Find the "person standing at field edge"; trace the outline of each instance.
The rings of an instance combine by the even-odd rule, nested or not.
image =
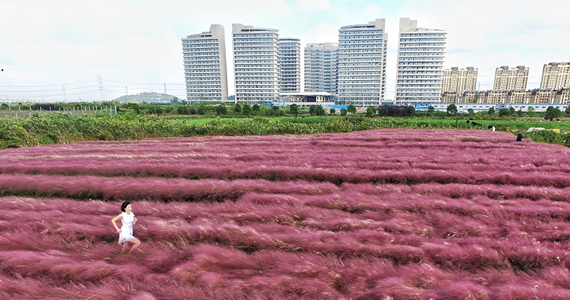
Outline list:
[[[516,141],[518,142],[522,142],[523,136],[520,130],[518,132]]]
[[[115,228],[119,234],[119,244],[123,244],[122,251],[123,252],[127,249],[127,244],[132,243],[133,245],[129,253],[133,252],[137,248],[142,244],[138,239],[133,236],[133,225],[136,224],[137,220],[135,216],[132,212],[132,205],[128,202],[123,202],[121,206],[121,214],[112,219],[112,223]],[[116,221],[122,220],[121,230],[116,226]]]

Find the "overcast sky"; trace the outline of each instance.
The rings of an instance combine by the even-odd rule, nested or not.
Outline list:
[[[50,101],[110,100],[127,93],[132,94],[147,90],[165,92],[185,99],[181,37],[209,30],[210,24],[222,24],[226,30],[227,52],[231,53],[231,23],[279,29],[281,37],[300,37],[303,48],[307,43],[322,42],[338,42],[338,30],[341,26],[366,23],[377,18],[385,18],[388,33],[387,98],[394,99],[398,25],[400,16],[418,20],[419,27],[443,29],[449,33],[444,68],[473,66],[479,69],[480,89],[491,89],[495,68],[504,65],[514,66],[523,65],[530,67],[529,89],[539,87],[543,65],[550,62],[570,62],[570,19],[567,12],[570,8],[570,0],[480,0],[476,1],[424,0],[393,1],[375,0],[197,0],[125,1],[109,0],[87,1],[59,0],[0,0],[0,69],[0,101],[26,99]],[[232,59],[228,68],[230,95],[234,92]]]

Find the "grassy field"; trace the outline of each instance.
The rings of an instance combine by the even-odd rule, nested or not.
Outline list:
[[[548,129],[559,129],[564,133],[570,131],[570,122],[548,122],[540,118],[508,119],[478,119],[472,120],[484,126],[473,126],[464,119],[433,117],[366,117],[362,115],[348,116],[312,116],[304,114],[296,118],[292,116],[269,116],[217,115],[139,114],[123,112],[116,116],[110,116],[106,114],[96,114],[75,115],[56,113],[47,114],[30,113],[31,117],[14,117],[0,118],[0,149],[11,147],[21,147],[98,140],[133,140],[152,137],[175,137],[221,135],[258,135],[281,134],[309,134],[347,132],[385,128],[438,129],[478,129],[487,130],[487,126],[495,126],[497,131],[514,132],[518,130],[525,132],[525,137],[529,137],[538,142],[554,143],[569,145],[565,134],[540,133],[526,134],[526,130],[531,127],[542,127]]]

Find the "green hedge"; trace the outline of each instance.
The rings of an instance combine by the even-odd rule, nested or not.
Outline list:
[[[176,137],[218,135],[258,135],[281,134],[310,134],[344,132],[383,128],[444,129],[456,128],[461,129],[468,129],[473,128],[464,121],[409,118],[369,118],[361,116],[336,117],[280,118],[270,118],[260,117],[227,119],[215,118],[202,122],[190,121],[186,118],[167,118],[162,116],[126,114],[113,117],[105,115],[89,115],[75,116],[57,113],[41,115],[34,114],[32,118],[8,118],[0,119],[0,148],[29,146],[99,140],[133,140],[151,137]],[[570,146],[565,134],[559,134],[549,131],[543,131],[524,135],[538,142],[556,143]],[[502,124],[495,127],[499,130],[510,131],[523,128],[514,128]]]

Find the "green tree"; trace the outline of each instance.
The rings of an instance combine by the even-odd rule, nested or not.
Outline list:
[[[488,111],[489,116],[490,115],[494,115],[495,114],[495,110],[494,107],[490,107]]]
[[[152,105],[148,112],[149,114],[153,114],[160,115],[163,113],[163,109],[159,106]]]
[[[252,107],[252,111],[255,112],[259,112],[260,110],[260,106],[258,104],[254,104]]]
[[[324,109],[321,105],[317,105],[315,109],[315,114],[318,116],[325,116],[326,113]]]
[[[340,111],[341,116],[346,116],[348,112],[347,109],[343,108],[341,108]]]
[[[503,108],[499,110],[499,116],[501,117],[510,115],[510,110],[505,108]]]
[[[523,113],[522,108],[519,108],[518,112],[517,110],[517,115],[520,117],[524,116],[523,115]]]
[[[315,105],[311,105],[309,108],[309,112],[312,116],[313,115],[316,113],[316,107]]]
[[[295,115],[295,117],[296,119],[299,113],[299,108],[297,104],[293,104],[289,106],[290,113]]]
[[[454,103],[450,103],[452,104],[448,105],[447,110],[447,114],[454,115],[454,116],[456,115],[458,110],[455,104]]]
[[[565,110],[565,113],[568,115],[570,115],[570,105],[568,105]]]
[[[347,109],[348,113],[355,114],[356,114],[357,109],[356,108],[354,105],[350,104]]]
[[[251,114],[252,112],[252,107],[248,104],[244,104],[243,108],[242,109],[243,114],[247,116]]]
[[[546,111],[545,118],[545,119],[550,120],[552,120],[556,118],[559,118],[562,113],[559,108],[551,106],[549,106]]]
[[[472,117],[474,114],[474,110],[471,108],[469,108],[468,111],[469,116]]]
[[[529,117],[533,117],[535,113],[535,109],[533,107],[529,107],[527,110],[527,113]]]
[[[480,97],[481,97],[479,93],[476,93],[474,97],[474,99],[473,103],[478,103],[480,99]]]
[[[206,107],[203,105],[199,105],[197,109],[198,114],[203,115],[206,113]]]
[[[242,112],[242,106],[238,103],[236,103],[234,107],[234,113],[239,114]]]
[[[218,106],[217,105],[216,112],[219,115],[226,115],[227,113],[227,107],[224,105],[222,104]]]
[[[509,108],[509,113],[510,115],[514,115],[516,112],[514,108],[512,107]]]
[[[427,108],[429,109],[427,110],[429,115],[431,116],[435,112],[435,108],[431,105]]]
[[[279,106],[275,106],[271,107],[271,115],[275,116],[279,116],[279,110],[280,110]]]
[[[371,107],[367,107],[366,114],[367,117],[371,117],[375,115],[376,114],[376,110],[375,108],[370,106]]]
[[[331,115],[335,115],[336,113],[336,109],[334,108],[330,108],[329,114],[330,112]]]

